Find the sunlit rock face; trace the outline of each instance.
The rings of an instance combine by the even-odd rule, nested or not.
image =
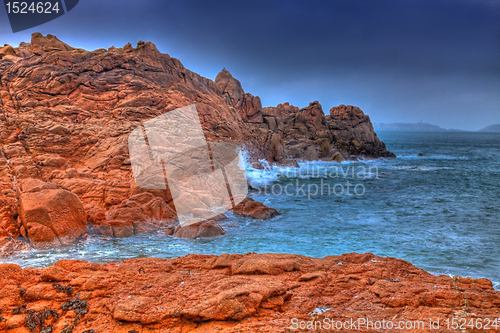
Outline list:
[[[279,332],[294,331],[300,324],[306,332],[308,323],[351,323],[351,317],[357,325],[346,331],[365,331],[368,323],[357,322],[359,318],[381,323],[393,321],[395,325],[410,322],[440,322],[442,326],[451,317],[466,318],[472,314],[478,318],[496,318],[500,304],[500,292],[494,290],[489,280],[432,275],[402,260],[355,253],[319,258],[313,258],[290,254],[249,254],[193,255],[167,260],[155,258],[128,259],[123,262],[99,264],[76,260],[63,260],[43,269],[25,268],[12,264],[1,264],[0,288],[3,292],[0,298],[0,306],[3,310],[0,330],[9,332],[48,331],[63,332],[69,327],[76,332],[130,332],[144,330],[215,332]],[[377,332],[390,332],[390,329],[376,329]],[[327,332],[327,326],[321,326]]]

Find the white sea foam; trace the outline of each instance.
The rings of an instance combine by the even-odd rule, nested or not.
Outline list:
[[[246,176],[250,185],[253,187],[263,187],[268,185],[278,180],[277,173],[278,170],[274,170],[272,166],[266,161],[262,160],[260,161],[264,169],[259,169],[253,168],[249,162],[249,154],[246,150],[241,150],[240,152],[246,172]]]
[[[350,179],[372,179],[377,178],[379,174],[377,165],[370,160],[364,161],[345,161],[340,163],[333,161],[307,161],[301,160],[297,161],[298,167],[285,167],[272,164],[265,160],[258,160],[263,168],[259,169],[253,168],[249,162],[249,153],[245,151],[241,151],[241,155],[243,159],[247,177],[251,187],[265,187],[284,179],[325,179],[329,178]]]

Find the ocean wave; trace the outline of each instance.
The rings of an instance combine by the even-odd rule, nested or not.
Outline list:
[[[419,171],[428,171],[447,170],[452,170],[455,168],[451,167],[447,167],[423,166],[388,166],[390,167],[385,167],[386,169],[395,170],[400,170]]]
[[[244,166],[246,171],[246,176],[249,183],[252,187],[264,187],[279,180],[277,174],[280,170],[273,168],[267,161],[263,160],[259,160],[264,169],[257,169],[252,167],[249,161],[250,157],[248,151],[242,149],[239,153]]]
[[[426,159],[431,160],[468,160],[472,158],[469,156],[460,156],[440,155],[423,155],[421,156],[417,154],[413,154],[411,155],[399,155],[395,158],[399,160],[404,160],[406,159],[410,160],[417,159],[422,160]]]
[[[259,160],[264,169],[257,169],[252,167],[248,160],[248,154],[244,153],[243,155],[246,171],[246,175],[249,182],[252,187],[265,187],[281,180],[302,179],[300,180],[321,179],[358,179],[358,180],[378,178],[379,174],[378,166],[372,164],[368,164],[363,161],[352,161],[339,163],[332,161],[297,161],[298,167],[285,167],[274,165],[270,165],[266,160]]]
[[[293,180],[298,179],[302,180],[323,179],[370,180],[377,179],[384,174],[384,170],[423,172],[432,172],[442,170],[454,170],[454,167],[446,166],[420,165],[412,163],[411,165],[399,165],[404,159],[412,160],[419,159],[423,162],[424,158],[451,160],[456,159],[465,159],[465,157],[454,157],[442,155],[427,156],[423,157],[412,155],[408,155],[402,156],[397,159],[370,159],[355,161],[347,161],[339,163],[334,161],[311,161],[297,160],[298,167],[284,167],[269,163],[265,160],[259,160],[262,169],[253,168],[249,162],[248,156],[248,152],[242,152],[247,178],[251,187],[258,188],[263,188],[284,180]]]

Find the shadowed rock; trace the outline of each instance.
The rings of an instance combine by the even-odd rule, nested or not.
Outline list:
[[[224,69],[215,77],[215,82],[226,103],[236,108],[244,121],[251,123],[263,123],[262,111],[262,106],[260,98],[244,92],[240,82],[233,77],[228,70]]]
[[[156,231],[168,227],[174,223],[176,219],[176,213],[162,198],[156,197],[152,194],[147,192],[134,195],[129,198],[124,200],[119,204],[106,211],[101,207],[87,207],[87,221],[92,227],[92,232],[98,235],[102,235],[112,237],[128,237],[136,234]]]
[[[270,219],[281,214],[275,209],[268,207],[260,202],[256,201],[249,197],[247,197],[239,204],[233,209],[234,214],[241,216],[246,217],[262,220]]]
[[[340,105],[331,109],[330,116],[325,117],[329,128],[334,135],[336,146],[343,151],[353,155],[358,155],[378,157],[395,157],[395,155],[387,151],[384,143],[379,139],[374,131],[373,126],[368,115],[365,115],[360,108],[353,106]]]

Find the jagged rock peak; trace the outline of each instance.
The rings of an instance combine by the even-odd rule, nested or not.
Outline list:
[[[262,104],[260,98],[244,92],[240,82],[232,76],[230,72],[224,68],[215,78],[215,83],[218,88],[220,93],[227,104],[237,109],[240,115],[244,121],[252,123],[262,123],[263,121],[261,110],[262,110]]]
[[[37,32],[32,34],[31,39],[31,54],[41,54],[45,52],[72,51],[76,49],[72,47],[58,39],[56,36],[49,34],[46,36],[41,35],[43,34]]]
[[[362,117],[360,116],[365,116],[364,112],[358,107],[357,106],[347,105],[341,104],[341,105],[334,107],[333,106],[330,110],[330,115],[332,116],[336,116],[349,115],[347,114],[354,115]]]
[[[223,68],[218,74],[215,79],[216,84],[223,93],[226,92],[229,94],[232,92],[236,93],[237,95],[241,95],[245,92],[244,91],[239,80],[235,79],[232,75],[227,69]]]
[[[15,56],[23,58],[26,58],[32,55],[41,55],[45,53],[66,52],[73,54],[83,54],[88,52],[105,51],[105,49],[93,50],[95,51],[89,50],[89,51],[79,48],[72,47],[55,36],[50,34],[44,35],[38,32],[37,32],[32,34],[30,43],[23,42],[16,48],[11,47],[10,45],[5,44],[4,47],[0,47],[0,58],[7,56]],[[117,48],[113,46],[109,47],[106,51],[124,51],[127,53],[133,53],[143,57],[148,57],[157,60],[163,55],[157,48],[156,45],[149,41],[145,42],[141,40],[137,42],[136,47],[133,47],[131,43],[127,43],[123,48]],[[167,59],[171,57],[167,54],[163,54]]]
[[[318,121],[322,121],[322,119],[325,115],[322,108],[321,104],[317,101],[312,101],[314,102],[310,102],[308,106],[301,109],[300,108],[299,114],[310,114],[310,115],[319,119]]]

